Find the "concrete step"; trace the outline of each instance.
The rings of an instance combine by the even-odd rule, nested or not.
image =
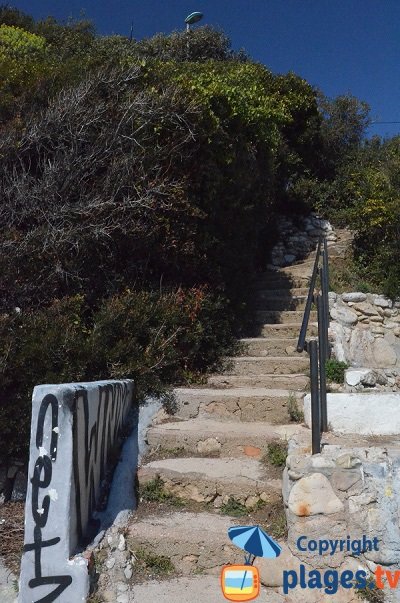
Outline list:
[[[301,327],[301,321],[297,322],[278,324],[260,324],[254,327],[254,335],[265,338],[270,338],[275,339],[280,337],[285,338],[293,338],[298,339]],[[311,336],[317,336],[318,334],[317,322],[309,322],[308,329],[308,334]]]
[[[299,354],[296,350],[298,338],[270,338],[260,337],[258,338],[246,338],[239,340],[245,347],[245,352],[250,356],[259,356],[263,357],[268,356],[292,356],[299,357]]]
[[[235,522],[231,517],[210,513],[175,512],[168,514],[153,514],[146,517],[141,517],[139,522],[136,518],[129,524],[127,538],[127,547],[134,553],[139,549],[154,555],[166,557],[170,560],[177,572],[183,575],[191,575],[204,572],[219,574],[223,565],[243,562],[243,551],[232,544],[228,536],[228,530]],[[190,593],[186,593],[190,596],[186,601],[195,601]],[[164,601],[163,595],[159,600]],[[141,597],[138,601],[144,601]]]
[[[200,503],[211,503],[217,509],[231,497],[250,509],[256,506],[260,502],[272,503],[280,499],[282,487],[282,479],[268,478],[268,472],[265,464],[251,457],[243,458],[225,458],[189,457],[185,458],[171,458],[149,462],[138,470],[139,487],[159,477],[163,482],[163,490],[184,500],[190,500]]]
[[[281,389],[287,389],[291,391],[305,391],[309,386],[309,376],[301,372],[301,374],[269,374],[253,376],[216,375],[208,377],[207,385],[210,387],[221,388],[230,388],[247,387]]]
[[[206,418],[217,418],[222,420],[251,421],[266,421],[271,424],[280,424],[289,422],[288,405],[290,395],[295,396],[298,403],[302,408],[303,393],[294,393],[287,389],[273,389],[250,387],[221,389],[203,388],[176,388],[174,392],[178,405],[177,411],[173,417],[184,419],[199,417]]]
[[[253,357],[249,356],[231,358],[231,367],[225,371],[225,374],[241,376],[245,376],[269,374],[285,374],[300,373],[309,369],[309,358],[305,355],[299,355],[296,357],[289,356],[277,357],[263,357],[259,356]]]
[[[274,311],[256,310],[256,319],[258,323],[266,324],[279,324],[299,322],[300,324],[303,318],[304,312],[302,311]],[[310,313],[310,322],[317,322],[317,313],[314,309]]]
[[[210,455],[237,457],[251,456],[259,459],[269,443],[281,439],[288,440],[294,433],[299,433],[307,428],[295,423],[284,425],[273,425],[263,422],[231,422],[197,418],[184,421],[175,421],[154,425],[147,430],[147,441],[152,451],[158,448],[171,450],[180,448],[189,453],[201,454],[205,456]]]
[[[306,305],[307,297],[305,296],[287,296],[279,297],[271,297],[267,299],[257,299],[254,303],[256,309],[261,310],[277,311],[300,310],[304,310]]]

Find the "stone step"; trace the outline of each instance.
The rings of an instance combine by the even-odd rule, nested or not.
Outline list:
[[[250,356],[294,356],[298,357],[299,355],[296,349],[298,338],[270,338],[261,337],[257,338],[246,338],[239,340],[245,347],[245,352]]]
[[[254,288],[258,290],[261,289],[268,289],[270,290],[279,289],[308,288],[310,279],[308,276],[293,276],[276,272],[267,272],[258,276],[254,284]]]
[[[282,480],[270,478],[265,464],[251,457],[241,458],[227,458],[188,457],[184,458],[171,458],[149,462],[138,470],[139,487],[159,477],[163,482],[163,490],[183,500],[190,500],[200,503],[212,503],[215,508],[219,508],[228,501],[230,497],[251,509],[261,502],[273,503],[281,498]]]
[[[134,553],[138,550],[142,550],[153,555],[167,557],[173,565],[176,571],[183,575],[192,575],[203,572],[219,574],[223,565],[243,562],[243,551],[232,544],[228,536],[228,529],[236,522],[230,517],[212,513],[173,512],[173,513],[154,514],[133,520],[128,526],[127,547]],[[185,601],[194,601],[191,593],[187,593],[188,597]],[[138,601],[144,601],[141,597]],[[165,599],[161,597],[160,601]]]
[[[308,296],[308,288],[302,287],[297,288],[285,289],[286,288],[278,289],[280,288],[274,289],[265,288],[257,290],[257,295],[258,299],[273,299],[277,297],[287,297]]]
[[[307,428],[295,423],[284,425],[273,425],[263,422],[231,422],[197,418],[184,421],[173,421],[151,426],[147,433],[147,441],[151,450],[160,449],[174,450],[180,447],[187,453],[236,457],[251,456],[259,459],[269,443],[280,439],[287,440],[295,433],[299,433]]]
[[[287,296],[279,297],[271,297],[267,299],[257,299],[254,303],[255,308],[259,310],[276,311],[301,310],[304,310],[306,305],[307,297],[305,296]]]
[[[164,603],[180,603],[199,602],[204,600],[206,592],[207,603],[226,603],[227,599],[223,595],[221,590],[219,574],[222,566],[214,569],[214,575],[210,572],[205,572],[199,568],[198,573],[204,575],[196,575],[184,576],[160,581],[154,580],[138,584],[134,584],[130,587],[134,601],[142,603],[153,603],[157,601]],[[278,594],[271,588],[261,586],[260,593],[260,599],[269,603],[291,603],[295,601],[299,603],[298,598],[289,599]],[[330,603],[337,603],[336,599]]]
[[[216,375],[210,376],[206,384],[210,387],[221,388],[230,388],[247,387],[281,389],[287,389],[291,391],[303,391],[308,389],[309,385],[309,376],[301,372],[301,374],[269,374],[253,376]]]
[[[302,407],[303,393],[294,393],[287,389],[273,389],[250,387],[221,389],[203,388],[175,388],[174,393],[179,407],[173,417],[184,419],[199,417],[243,421],[266,421],[271,424],[287,423],[289,421],[288,408],[289,397],[294,395],[298,403]]]
[[[285,338],[293,338],[298,339],[301,327],[301,321],[299,322],[276,324],[259,324],[254,329],[254,335],[258,335],[259,337],[276,339],[280,337]],[[308,335],[313,336],[318,336],[318,328],[317,323],[310,321],[308,327]]]
[[[264,357],[260,356],[250,357],[252,356],[237,357],[230,359],[230,368],[225,370],[225,374],[241,376],[247,376],[269,374],[285,374],[300,373],[309,369],[309,358],[305,355],[299,355],[296,357],[289,356],[275,357]]]
[[[303,318],[304,312],[302,311],[273,311],[257,310],[255,314],[257,322],[263,324],[279,324],[299,322],[300,324]],[[317,322],[317,313],[314,309],[310,313],[310,322]]]

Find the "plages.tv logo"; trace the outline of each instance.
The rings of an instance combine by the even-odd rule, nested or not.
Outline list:
[[[223,595],[227,600],[237,602],[250,601],[258,597],[260,592],[260,578],[258,570],[253,564],[256,557],[275,558],[279,556],[282,549],[260,526],[235,526],[228,529],[228,536],[234,544],[245,552],[243,565],[227,565],[222,568],[221,575],[221,587]]]

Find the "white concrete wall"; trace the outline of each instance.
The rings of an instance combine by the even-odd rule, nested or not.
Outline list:
[[[400,393],[328,393],[327,398],[328,423],[331,430],[341,433],[356,433],[364,435],[391,435],[400,433]],[[311,428],[311,397],[309,393],[304,399],[304,412],[306,424]]]
[[[35,387],[33,394],[30,454],[25,519],[25,544],[21,567],[19,603],[52,603],[76,603],[86,600],[89,584],[87,561],[80,555],[73,556],[78,547],[88,541],[92,535],[91,516],[99,501],[101,486],[111,451],[117,442],[121,429],[126,422],[133,398],[133,381],[127,380],[76,384],[44,385]]]

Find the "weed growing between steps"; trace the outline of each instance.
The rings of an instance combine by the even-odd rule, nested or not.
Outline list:
[[[138,549],[134,552],[135,564],[135,575],[139,569],[139,571],[146,572],[148,578],[158,577],[165,577],[175,573],[175,568],[169,557],[162,556],[153,554],[143,549]]]
[[[286,461],[288,446],[287,441],[277,441],[269,444],[266,452],[263,456],[261,460],[266,463],[278,468],[284,468]]]
[[[144,484],[140,489],[140,501],[149,502],[160,502],[158,503],[168,502],[172,506],[177,507],[184,506],[184,502],[179,498],[167,492],[164,487],[164,482],[159,475],[157,477],[150,481]]]
[[[287,408],[290,420],[297,423],[304,423],[304,413],[300,408],[296,397],[294,393],[290,392],[288,400]]]
[[[326,362],[326,376],[327,380],[335,383],[342,384],[344,383],[344,377],[345,371],[349,365],[345,362],[334,359],[328,359]]]
[[[356,593],[362,601],[367,601],[370,603],[384,603],[385,598],[383,591],[376,588],[372,588],[368,587],[369,588],[357,589]]]
[[[221,514],[225,515],[229,515],[233,517],[241,517],[247,515],[249,511],[246,506],[238,501],[234,497],[230,497],[228,501],[221,506],[220,510]]]

